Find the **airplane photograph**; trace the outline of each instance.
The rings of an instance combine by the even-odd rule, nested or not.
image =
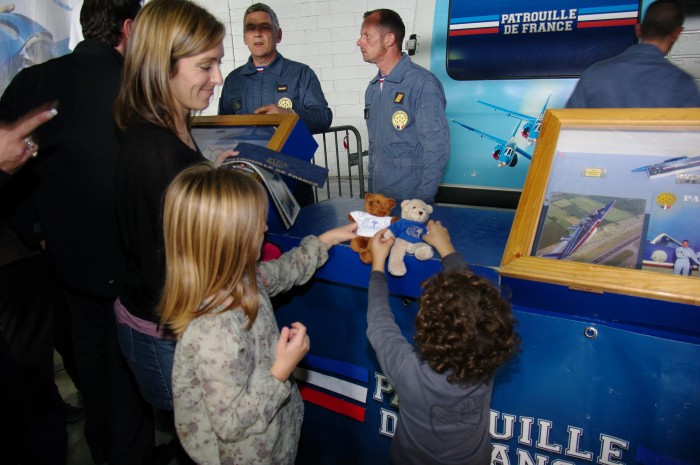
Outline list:
[[[537,139],[541,130],[541,128],[545,112],[552,94],[550,92],[538,116],[535,117],[521,113],[502,107],[480,100],[476,102],[507,114],[507,116],[515,118],[525,122],[522,128],[521,135],[527,140],[528,145],[532,145]]]
[[[488,139],[497,143],[493,150],[492,155],[493,159],[497,161],[499,167],[515,167],[518,162],[518,155],[531,160],[532,156],[516,145],[515,138],[521,123],[517,124],[509,140],[505,140],[479,130],[453,119],[452,121],[458,125],[470,131],[477,133],[480,137]]]
[[[596,233],[600,225],[607,214],[615,204],[615,199],[601,208],[591,212],[577,223],[569,228],[571,232],[569,236],[561,238],[565,246],[561,251],[544,255],[542,257],[561,259],[565,259],[580,248],[586,241]]]
[[[559,193],[552,198],[545,214],[545,219],[537,247],[536,256],[561,260],[568,260],[628,268],[638,268],[639,255],[645,216],[644,211],[646,203],[643,199],[631,199],[596,196],[587,196]]]

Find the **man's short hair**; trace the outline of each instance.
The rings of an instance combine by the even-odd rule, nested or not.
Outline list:
[[[276,14],[272,8],[265,4],[261,3],[255,3],[246,9],[244,15],[244,32],[247,26],[247,16],[252,13],[257,12],[264,12],[268,14],[275,33],[280,30],[280,26],[278,18]]]
[[[392,10],[388,9],[376,9],[371,11],[366,12],[363,17],[365,19],[369,16],[375,14],[379,15],[379,22],[378,20],[379,27],[383,34],[389,33],[393,33],[395,36],[399,51],[401,51],[405,34],[405,26],[399,14]]]
[[[141,7],[142,0],[84,0],[80,13],[80,22],[82,29],[83,35],[85,39],[96,39],[112,47],[117,46],[122,39],[122,27],[125,20],[135,18]]]
[[[642,39],[649,40],[655,40],[664,38],[674,33],[680,27],[682,27],[685,17],[682,5],[676,0],[657,0],[648,7],[640,27],[640,35]]]

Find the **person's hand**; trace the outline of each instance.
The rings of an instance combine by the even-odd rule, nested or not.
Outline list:
[[[385,238],[385,233],[389,228],[384,228],[376,233],[370,240],[371,241],[372,263],[372,270],[377,271],[384,272],[384,267],[386,260],[395,241],[395,238],[392,234]]]
[[[291,328],[285,327],[281,329],[280,337],[277,344],[275,361],[270,369],[271,374],[281,382],[285,382],[289,377],[297,365],[310,350],[310,340],[307,334],[307,330],[305,326],[299,322],[291,323]]]
[[[428,229],[428,232],[422,236],[423,241],[434,247],[437,250],[441,257],[445,257],[445,256],[455,252],[454,246],[452,245],[450,236],[447,228],[442,225],[440,221],[429,220],[427,225]]]
[[[358,227],[357,223],[353,222],[330,230],[318,236],[318,239],[325,244],[328,249],[337,244],[351,240],[357,236],[356,231]]]
[[[234,157],[239,155],[239,152],[234,150],[220,150],[220,152],[212,152],[217,154],[215,155],[214,163],[217,168],[221,166],[229,157]]]
[[[40,146],[32,139],[31,135],[36,128],[53,118],[58,113],[52,104],[46,104],[28,113],[20,118],[14,123],[6,125],[0,125],[0,170],[8,174],[13,174],[21,168],[30,157],[36,157]]]
[[[290,109],[282,108],[275,104],[270,104],[257,108],[254,112],[254,114],[290,114],[295,113]]]

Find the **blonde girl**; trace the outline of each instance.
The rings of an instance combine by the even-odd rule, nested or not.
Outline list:
[[[301,322],[278,330],[269,297],[308,281],[328,257],[327,250],[335,244],[353,239],[355,223],[331,230],[317,237],[308,236],[296,247],[272,262],[257,262],[266,226],[268,198],[261,184],[244,172],[215,168],[207,163],[186,169],[178,175],[167,190],[164,209],[166,280],[159,308],[162,320],[178,338],[173,370],[173,395],[177,433],[186,451],[198,464],[294,464],[303,414],[303,404],[291,372],[310,349],[309,338]]]

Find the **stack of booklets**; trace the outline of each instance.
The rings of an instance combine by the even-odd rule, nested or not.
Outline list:
[[[325,184],[328,174],[328,169],[286,154],[272,150],[266,147],[249,143],[240,142],[233,149],[239,152],[239,155],[231,157],[225,160],[222,166],[233,169],[242,169],[256,176],[266,188],[286,228],[290,228],[294,223],[301,208],[283,179],[281,175],[319,187]]]

